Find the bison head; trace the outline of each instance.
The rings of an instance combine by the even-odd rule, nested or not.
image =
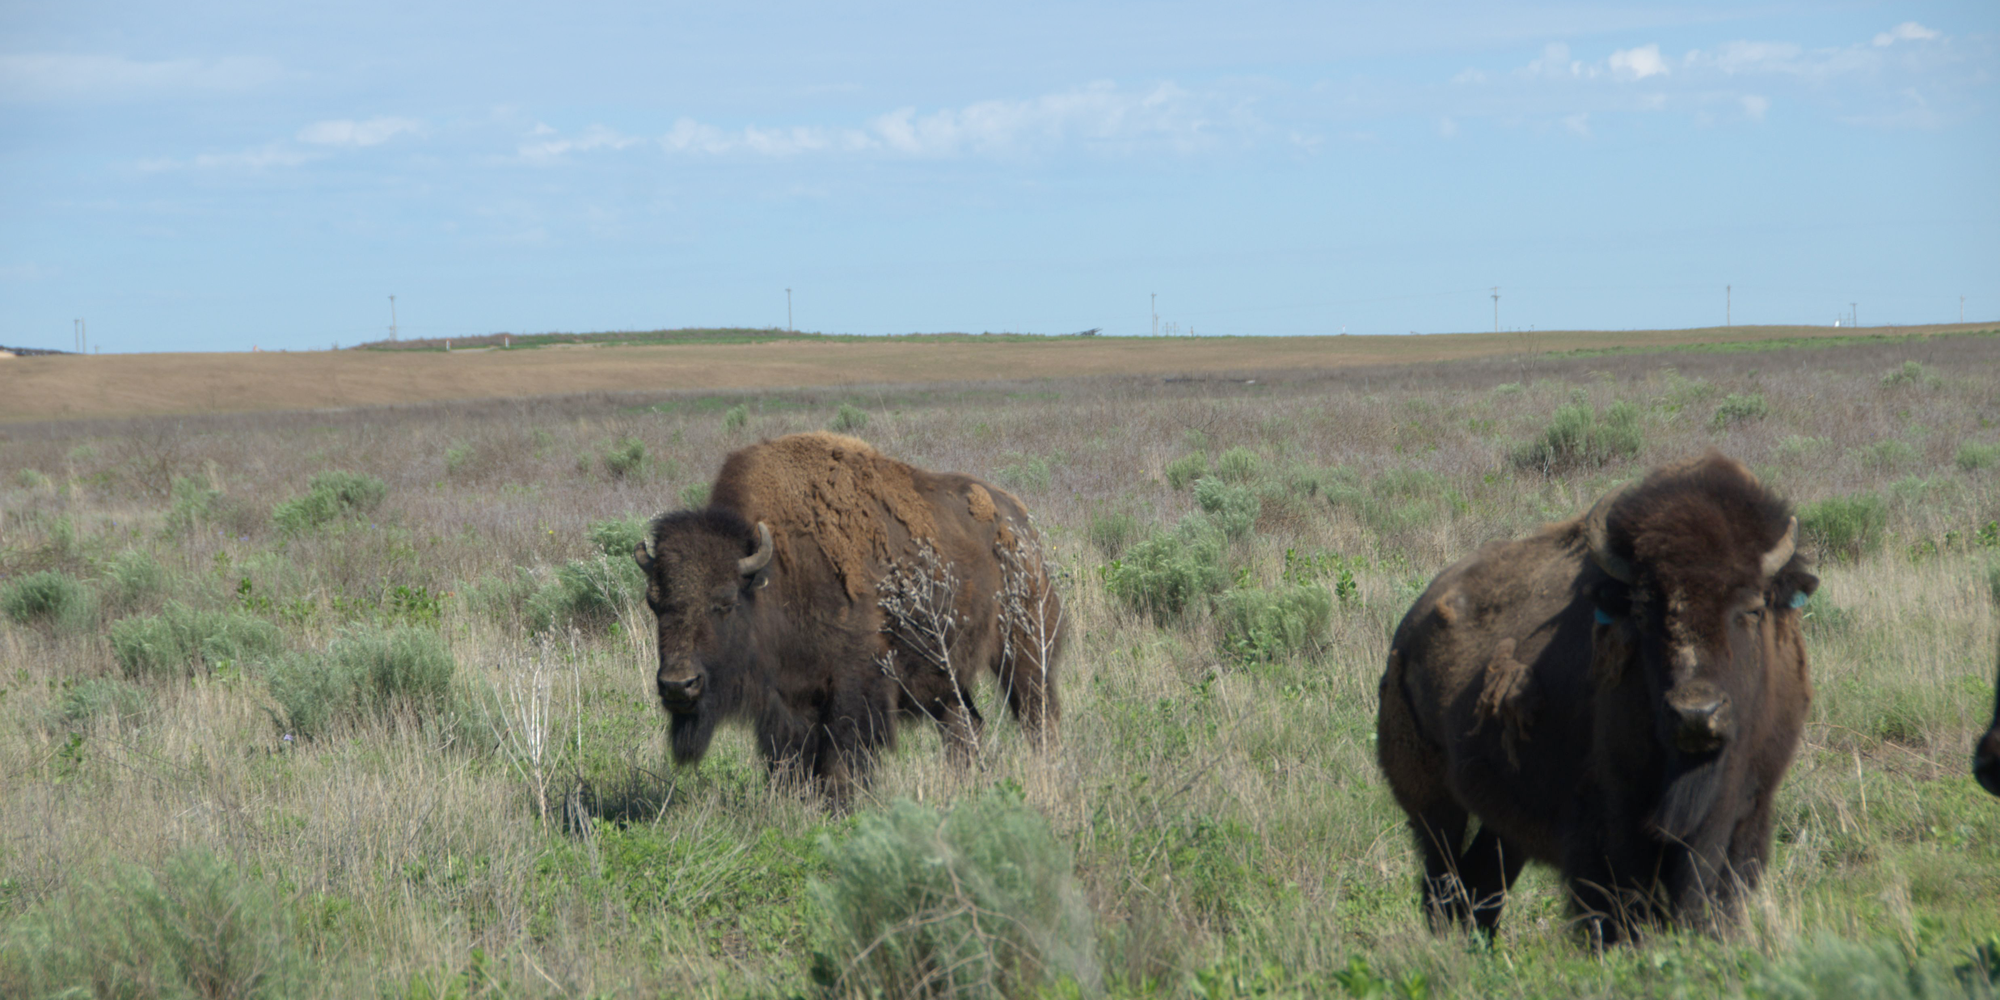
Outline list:
[[[696,760],[705,752],[716,721],[734,709],[740,700],[744,676],[754,658],[752,621],[759,605],[759,590],[768,583],[773,546],[770,529],[760,522],[753,531],[741,518],[721,509],[676,512],[657,519],[633,555],[647,579],[647,601],[657,619],[659,662],[655,685],[662,704],[673,720],[672,742],[675,756],[682,761]]]
[[[1595,587],[1598,675],[1616,679],[1635,669],[1644,677],[1654,747],[1652,758],[1662,763],[1660,797],[1652,823],[1666,838],[1687,839],[1709,814],[1729,769],[1723,763],[1735,746],[1751,739],[1771,712],[1802,713],[1806,688],[1798,609],[1819,583],[1796,552],[1797,520],[1739,464],[1712,453],[1701,460],[1657,472],[1643,482],[1600,500],[1583,522],[1591,559],[1608,578]]]

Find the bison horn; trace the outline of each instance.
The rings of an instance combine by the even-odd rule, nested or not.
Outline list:
[[[760,521],[757,525],[759,540],[758,549],[752,554],[738,560],[738,575],[750,576],[764,569],[770,561],[773,553],[773,543],[771,533],[767,525]]]
[[[1592,559],[1607,575],[1628,584],[1634,581],[1634,570],[1631,564],[1611,550],[1608,533],[1608,519],[1611,509],[1630,487],[1608,493],[1596,503],[1585,518],[1585,532]]]
[[[1761,567],[1763,578],[1768,581],[1789,562],[1796,549],[1797,519],[1794,515],[1790,520],[1786,533],[1762,558]]]

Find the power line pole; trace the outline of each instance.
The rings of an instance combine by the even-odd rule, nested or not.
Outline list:
[[[1850,326],[1858,327],[1858,304],[1850,302]]]
[[[1498,286],[1493,286],[1491,290],[1493,303],[1494,315],[1494,332],[1497,334],[1500,330],[1498,318],[1498,302],[1500,297],[1498,293]]]
[[[392,312],[392,321],[389,328],[390,336],[390,341],[395,342],[398,338],[398,330],[395,305],[396,295],[391,294],[388,297],[391,304]]]
[[[787,296],[787,332],[794,332],[793,320],[792,299],[792,289],[788,287],[785,291]]]
[[[1959,298],[1960,300],[1959,317],[1959,323],[1964,324],[1964,306],[1965,296],[1961,295]]]
[[[1725,289],[1725,326],[1733,326],[1733,320],[1731,315],[1732,297],[1732,286],[1726,284]]]
[[[1152,332],[1152,336],[1157,337],[1159,333],[1159,322],[1157,312],[1157,292],[1149,293],[1151,303],[1150,308],[1151,312]]]

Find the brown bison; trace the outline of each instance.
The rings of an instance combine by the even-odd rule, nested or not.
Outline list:
[[[863,441],[821,431],[767,440],[730,454],[713,484],[708,508],[662,514],[634,555],[648,580],[648,601],[658,620],[658,695],[671,720],[671,746],[677,761],[690,764],[704,755],[719,721],[739,716],[752,720],[760,749],[772,768],[810,777],[838,802],[878,751],[893,745],[896,716],[922,715],[937,722],[952,753],[961,760],[975,747],[982,724],[971,690],[982,670],[996,675],[1014,715],[1038,744],[1057,717],[1056,664],[1062,640],[1062,608],[1045,571],[1038,536],[1018,498],[966,475],[931,473],[885,457]]]
[[[1435,926],[1471,919],[1489,935],[1498,921],[1506,892],[1527,860],[1561,868],[1573,905],[1593,941],[1614,942],[1642,924],[1727,916],[1739,892],[1754,885],[1768,856],[1773,796],[1794,755],[1811,693],[1798,607],[1819,583],[1795,552],[1797,519],[1741,465],[1714,453],[1665,469],[1602,499],[1583,517],[1552,525],[1524,540],[1493,542],[1439,574],[1398,625],[1380,688],[1378,757],[1424,857],[1423,903]],[[1478,833],[1466,842],[1470,817],[1479,819]]]
[[[1991,794],[2000,796],[2000,671],[1996,671],[1995,691],[1995,703],[1992,724],[1975,748],[1973,772],[1979,783]]]

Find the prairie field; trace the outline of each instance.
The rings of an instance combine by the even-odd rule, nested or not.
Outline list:
[[[924,995],[1086,997],[1992,997],[2000,986],[2000,805],[1969,778],[1969,751],[1993,704],[2000,568],[2000,341],[1992,332],[1745,349],[1517,355],[1329,371],[1291,360],[989,382],[996,373],[798,389],[660,389],[307,411],[10,422],[0,436],[0,996],[819,997]],[[1805,611],[1815,695],[1803,745],[1780,794],[1773,864],[1735,931],[1718,938],[1662,931],[1599,956],[1578,941],[1551,872],[1530,867],[1492,942],[1429,930],[1419,910],[1417,854],[1375,763],[1376,688],[1393,626],[1433,574],[1484,542],[1575,515],[1620,481],[1713,447],[1741,460],[1796,504],[1822,586]],[[725,454],[762,438],[832,426],[916,465],[976,474],[1015,491],[1037,515],[1067,609],[1060,740],[1035,752],[987,685],[979,694],[988,724],[972,767],[948,764],[932,727],[911,722],[849,813],[768,776],[744,729],[727,729],[699,767],[675,768],[653,688],[653,628],[626,552],[643,518],[701,502]]]

